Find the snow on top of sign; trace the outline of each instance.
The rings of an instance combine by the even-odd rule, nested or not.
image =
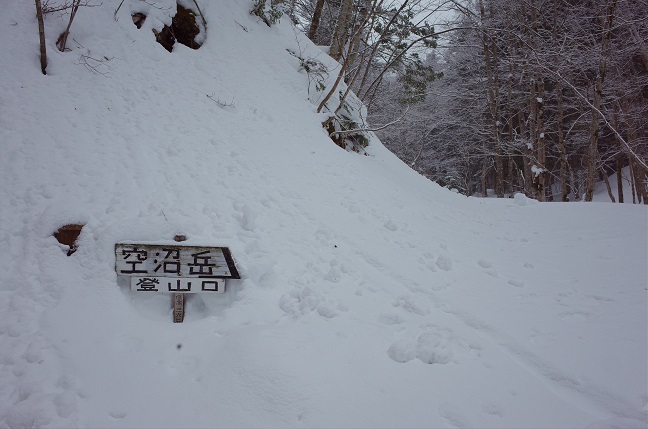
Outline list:
[[[337,65],[290,26],[288,18],[270,29],[249,12],[252,1],[199,1],[208,23],[206,42],[197,52],[177,44],[171,54],[155,42],[151,30],[169,22],[176,2],[125,0],[116,15],[117,1],[78,9],[66,52],[56,51],[55,40],[67,24],[66,17],[47,16],[48,76],[40,75],[34,3],[6,0],[0,18],[0,33],[4,49],[0,57],[0,190],[0,240],[4,245],[0,265],[0,428],[47,427],[633,427],[646,425],[646,208],[606,204],[520,204],[520,198],[504,200],[466,198],[443,189],[413,172],[372,138],[365,157],[348,153],[330,142],[308,91],[308,77],[287,49],[324,62],[333,71]],[[243,278],[229,281],[224,294],[187,296],[185,323],[173,325],[169,296],[135,292],[115,272],[115,242],[169,244],[179,231],[189,236],[186,244],[230,247]],[[76,253],[69,257],[51,234],[66,223],[84,223]],[[132,23],[133,11],[150,14],[140,30]],[[98,60],[99,74],[83,66],[90,59]],[[206,95],[211,95],[234,104],[224,109]]]

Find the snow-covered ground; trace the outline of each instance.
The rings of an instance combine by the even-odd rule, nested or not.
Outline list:
[[[624,201],[625,204],[633,204],[633,190],[630,178],[631,176],[631,172],[629,166],[622,169],[621,176]],[[594,202],[611,202],[605,182],[600,182],[596,184],[593,199]],[[617,204],[619,202],[618,181],[618,176],[616,173],[611,175],[608,179],[614,200]],[[634,203],[636,203],[635,199]]]
[[[178,44],[171,54],[155,42],[150,29],[170,20],[175,4],[167,0],[148,2],[126,0],[115,16],[116,0],[78,11],[65,54],[56,50],[54,42],[67,23],[66,18],[47,17],[48,76],[39,73],[37,28],[33,2],[6,0],[0,18],[0,191],[0,241],[4,249],[0,258],[0,428],[53,427],[464,427],[549,428],[645,427],[648,423],[647,348],[648,211],[645,206],[574,203],[537,203],[520,195],[506,200],[468,198],[447,191],[415,174],[374,139],[365,156],[343,151],[328,139],[314,106],[319,96],[292,52],[334,65],[285,20],[271,29],[248,13],[252,1],[200,1],[208,22],[206,43],[197,52]],[[190,245],[229,245],[243,278],[229,281],[224,295],[188,297],[185,323],[172,324],[169,295],[132,292],[116,277],[114,244],[123,241],[170,243],[177,232],[186,234]],[[85,223],[77,252],[70,256],[51,234],[66,223]],[[150,14],[142,29],[135,28],[129,14],[144,11]]]

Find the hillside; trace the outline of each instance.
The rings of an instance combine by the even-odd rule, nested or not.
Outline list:
[[[648,209],[641,205],[539,203],[521,195],[505,200],[468,198],[443,189],[409,169],[373,138],[364,156],[338,148],[320,126],[325,116],[316,113],[317,91],[295,55],[318,59],[332,69],[336,65],[285,20],[270,28],[249,13],[251,1],[200,2],[208,24],[204,45],[196,51],[176,43],[171,54],[156,42],[151,29],[171,23],[175,2],[125,0],[117,12],[118,1],[78,10],[64,54],[54,45],[68,17],[47,16],[48,76],[41,75],[38,58],[38,30],[32,2],[7,0],[0,20],[0,35],[4,39],[0,68],[0,220],[0,240],[6,248],[0,261],[0,428],[53,427],[426,427],[644,427],[648,424],[647,315]],[[188,236],[187,245],[229,246],[242,278],[228,281],[225,294],[189,296],[184,323],[172,324],[169,295],[132,292],[115,274],[115,242],[169,243],[179,232]],[[72,255],[52,235],[60,226],[73,223],[85,224]],[[140,12],[148,16],[139,30],[130,15]]]

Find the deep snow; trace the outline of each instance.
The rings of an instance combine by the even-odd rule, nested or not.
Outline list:
[[[319,94],[288,50],[335,65],[286,21],[270,29],[248,13],[251,1],[200,2],[208,22],[206,44],[197,52],[178,44],[170,54],[154,41],[151,28],[170,21],[175,2],[126,0],[114,17],[117,0],[78,10],[66,53],[57,52],[54,42],[67,23],[66,18],[47,17],[48,76],[40,75],[36,19],[31,1],[6,0],[0,20],[0,138],[1,242],[5,249],[0,260],[0,428],[53,427],[644,427],[648,424],[647,345],[648,212],[645,206],[574,203],[539,204],[520,195],[506,200],[466,198],[443,189],[405,167],[374,138],[365,157],[335,147],[320,126],[324,116],[314,112]],[[184,324],[172,324],[169,296],[133,293],[114,273],[114,244],[125,240],[167,243],[179,232],[189,236],[188,245],[229,245],[243,279],[228,282],[225,295],[190,297]],[[70,258],[52,235],[62,224],[85,222],[78,249]],[[142,11],[150,14],[142,29],[135,28],[129,14]],[[84,66],[84,60],[97,67],[98,74]]]

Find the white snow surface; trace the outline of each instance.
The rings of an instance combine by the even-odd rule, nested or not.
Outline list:
[[[5,0],[0,18],[0,147],[0,241],[4,248],[0,262],[0,428],[289,427],[417,427],[580,428],[647,427],[647,208],[641,205],[562,203],[529,204],[523,195],[507,200],[467,198],[444,189],[414,173],[373,138],[365,156],[340,150],[324,133],[309,79],[286,49],[335,65],[284,19],[271,29],[248,13],[252,1],[201,1],[208,25],[205,45],[195,51],[178,44],[170,54],[154,41],[151,29],[169,21],[176,3],[126,0],[115,16],[118,0],[80,9],[70,31],[69,52],[59,53],[54,44],[68,17],[47,16],[48,76],[39,73],[37,27],[33,1]],[[115,276],[114,244],[125,240],[170,244],[176,232],[188,235],[187,245],[229,245],[243,279],[227,281],[227,292],[217,296],[191,295],[183,324],[172,323],[169,295],[133,292]],[[51,234],[64,224],[84,222],[77,252],[70,256]],[[141,30],[133,25],[130,14],[141,10],[150,14]],[[84,60],[97,66],[99,74],[83,66]]]
[[[614,197],[615,202],[619,202],[618,180],[621,180],[622,184],[623,202],[626,204],[632,204],[637,202],[635,197],[633,199],[633,189],[630,178],[632,174],[629,167],[622,168],[621,177],[620,179],[616,173],[610,175],[608,179],[613,197]],[[593,198],[593,202],[611,202],[611,200],[605,184],[602,180],[601,182],[596,183]]]

